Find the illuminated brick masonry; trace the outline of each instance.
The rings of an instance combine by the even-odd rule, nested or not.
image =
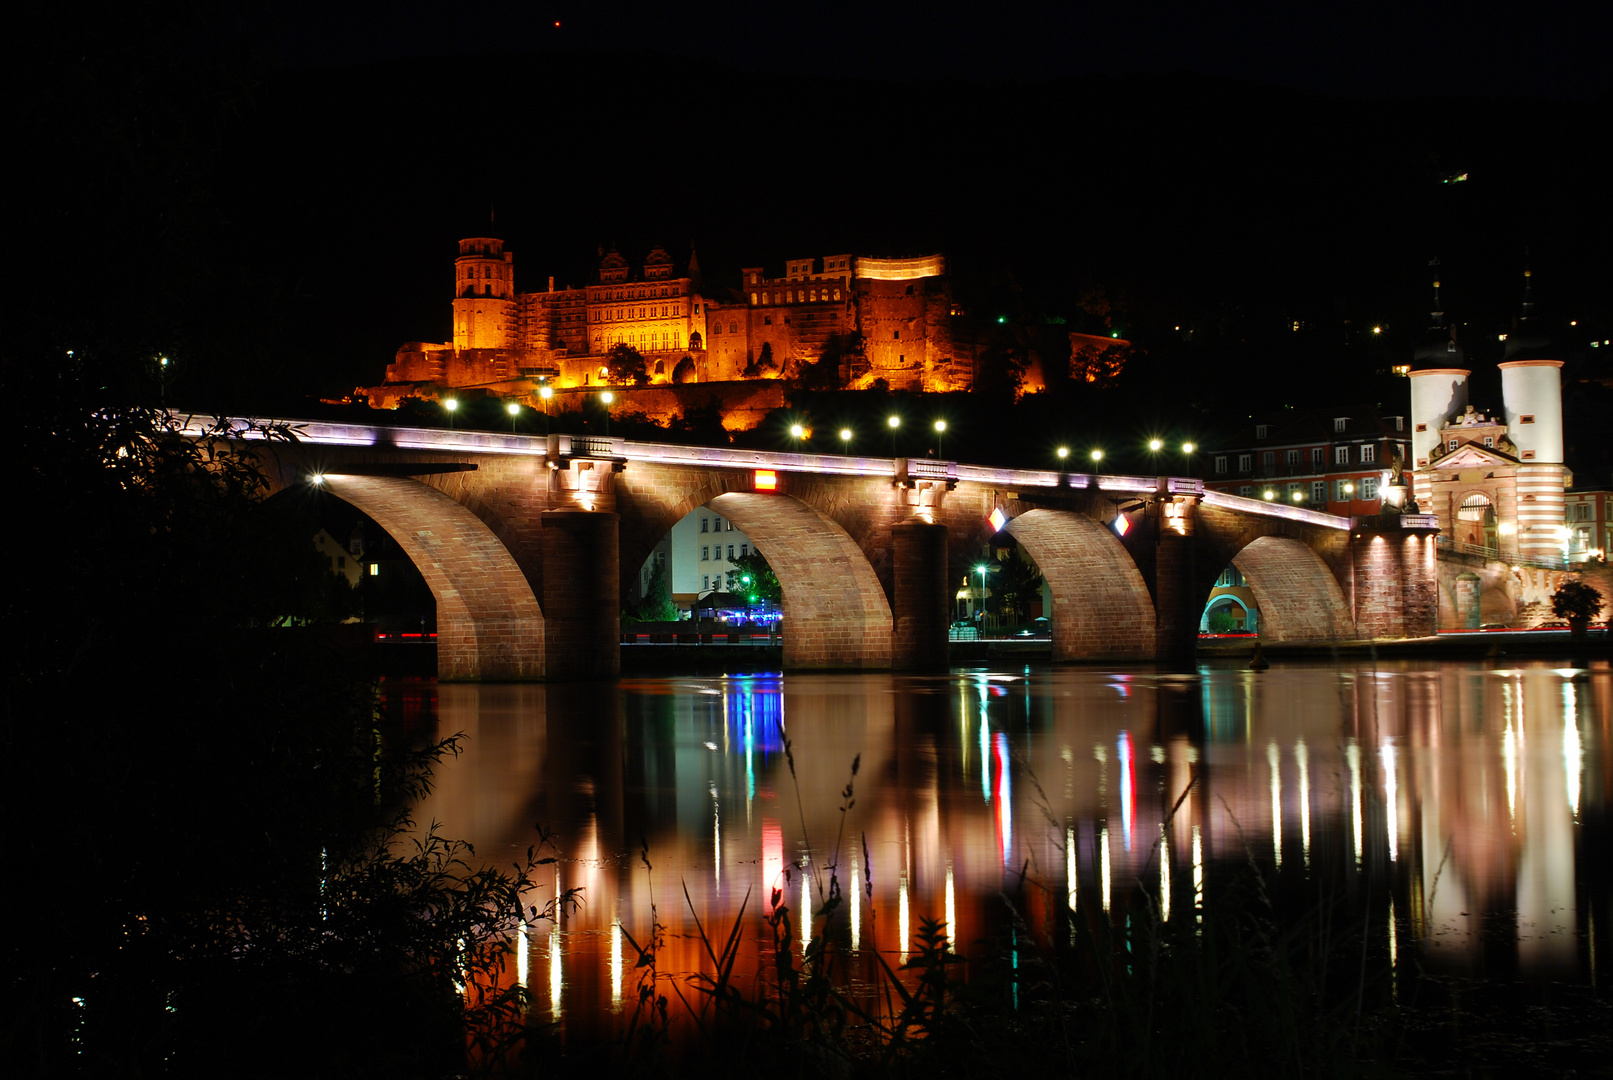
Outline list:
[[[433,397],[445,390],[480,390],[497,396],[527,398],[545,383],[561,393],[605,383],[605,355],[622,342],[644,355],[651,386],[790,378],[819,359],[832,335],[862,334],[863,356],[843,364],[840,377],[852,387],[867,387],[882,379],[893,388],[936,391],[969,389],[974,377],[973,335],[953,332],[962,319],[952,299],[943,256],[884,260],[843,254],[787,260],[784,275],[769,277],[760,266],[743,269],[738,288],[705,289],[695,253],[680,267],[664,248],[654,248],[636,269],[617,250],[601,251],[593,279],[585,288],[556,288],[553,276],[542,291],[517,291],[514,258],[499,238],[462,238],[455,264],[452,341],[438,343],[408,342],[399,349],[381,385],[357,390],[377,407],[393,407],[407,396]]]

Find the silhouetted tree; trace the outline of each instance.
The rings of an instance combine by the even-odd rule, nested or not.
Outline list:
[[[636,349],[625,343],[617,343],[608,352],[606,358],[607,378],[612,384],[621,385],[632,384],[638,387],[647,384],[649,380],[645,359]]]

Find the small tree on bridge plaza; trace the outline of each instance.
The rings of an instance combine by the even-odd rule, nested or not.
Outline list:
[[[1009,617],[1012,621],[1022,622],[1028,614],[1030,604],[1041,592],[1043,577],[1036,565],[1015,546],[997,565],[997,571],[993,579],[994,592],[998,613]]]

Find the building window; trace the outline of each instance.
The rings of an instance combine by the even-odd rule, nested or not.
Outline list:
[[[742,559],[749,556],[749,547],[748,543],[740,544],[740,555]]]
[[[1327,485],[1325,481],[1312,481],[1311,487],[1310,499],[1314,502],[1319,504],[1327,502]]]
[[[764,316],[764,325],[769,327],[772,323],[771,316]]]
[[[1351,501],[1351,493],[1346,490],[1347,485],[1350,481],[1342,480],[1338,480],[1334,482],[1334,501],[1341,502],[1346,502]]]
[[[731,521],[727,521],[724,526],[727,531],[734,531],[734,525]]]
[[[1311,464],[1313,468],[1321,468],[1324,463],[1325,449],[1321,447],[1316,447],[1311,449]]]
[[[1372,444],[1362,444],[1360,448],[1361,463],[1373,463],[1375,460],[1375,446]]]
[[[1591,520],[1591,506],[1587,503],[1581,503],[1576,506],[1576,520],[1581,521],[1587,521]]]
[[[1334,449],[1334,463],[1341,465],[1348,464],[1349,460],[1349,450],[1348,446],[1336,446]]]
[[[709,561],[709,546],[702,546],[700,558],[701,561]]]
[[[1535,423],[1535,418],[1533,414],[1524,414],[1520,416],[1519,421],[1522,424],[1531,424]]]
[[[700,533],[706,533],[709,531],[708,527],[709,523],[707,518],[703,517],[700,520]]]
[[[1241,485],[1238,489],[1238,494],[1242,497],[1253,497],[1254,493],[1254,488],[1250,485]]]
[[[729,543],[727,546],[727,560],[732,562],[735,556],[734,545]]]
[[[1252,454],[1240,454],[1238,457],[1238,471],[1241,473],[1247,473],[1252,471]]]
[[[1296,483],[1288,483],[1286,487],[1286,495],[1287,501],[1292,502],[1298,501],[1294,497],[1301,492],[1303,485]]]
[[[710,587],[710,575],[702,575],[702,585],[701,587],[702,591],[709,591]]]
[[[1494,448],[1494,436],[1484,436],[1483,441],[1483,446]]]
[[[1222,455],[1215,457],[1215,472],[1218,474],[1226,474],[1228,461],[1226,456]]]
[[[1360,486],[1360,494],[1362,499],[1367,500],[1375,500],[1378,496],[1378,477],[1367,477],[1362,479]]]
[[[1454,438],[1447,441],[1447,451],[1455,451],[1458,445],[1458,440]],[[1366,450],[1364,446],[1362,450]]]
[[[1417,432],[1426,432],[1427,428],[1427,423],[1423,423],[1415,425],[1414,430]]]
[[[893,332],[893,340],[900,340],[900,333],[899,329],[894,331]]]
[[[1265,451],[1262,455],[1262,467],[1265,472],[1269,473],[1275,470],[1275,451]]]
[[[1285,451],[1285,464],[1289,466],[1297,466],[1300,461],[1300,451],[1296,449]]]
[[[758,302],[758,294],[754,292],[750,294],[751,303],[754,305]]]
[[[1256,426],[1256,439],[1264,439],[1268,437],[1269,431],[1269,425],[1262,424]]]
[[[1342,433],[1346,431],[1348,418],[1339,417],[1334,419],[1334,427],[1333,429],[1335,433]]]

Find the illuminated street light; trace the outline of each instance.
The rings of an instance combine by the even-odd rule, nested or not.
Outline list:
[[[614,402],[614,393],[610,391],[603,391],[600,396],[601,401],[605,404],[608,405]]]
[[[986,586],[986,574],[997,570],[995,566],[986,563],[976,564],[975,570],[980,576],[981,583],[980,587],[978,611],[983,617]],[[979,620],[976,625],[979,626]]]
[[[843,452],[849,448],[849,443],[852,438],[853,434],[852,430],[848,428],[841,428],[838,434],[843,444]]]
[[[792,439],[802,439],[805,435],[805,430],[803,426],[799,424],[792,424],[789,429],[789,433]]]
[[[896,436],[897,430],[900,426],[901,420],[898,415],[893,414],[888,417],[887,422],[891,435],[892,454],[894,459],[896,455]]]
[[[1353,495],[1355,488],[1354,484],[1351,482],[1347,482],[1343,485],[1343,489],[1346,495]]]
[[[600,399],[604,406],[605,422],[605,434],[608,439],[609,436],[609,420],[610,412],[609,407],[614,401],[614,392],[607,390],[600,394]]]
[[[1372,329],[1372,333],[1375,335],[1380,335],[1382,331],[1382,326],[1374,326]]]
[[[1275,498],[1275,491],[1268,489],[1263,492],[1263,498],[1269,502]]]
[[[1090,453],[1091,460],[1095,462],[1100,462],[1104,456],[1104,451],[1100,449],[1093,449]]]
[[[937,452],[938,456],[944,456],[944,452],[942,448],[944,445],[944,434],[947,429],[947,422],[943,419],[938,419],[933,422],[933,427],[938,436],[937,447]]]
[[[520,405],[516,402],[512,401],[506,404],[506,410],[511,419],[512,433],[515,433],[517,420],[520,410]]]
[[[1183,443],[1181,449],[1184,454],[1189,455],[1195,452],[1197,448],[1195,443],[1190,441]]]
[[[547,436],[549,432],[549,423],[548,404],[554,393],[553,388],[546,383],[539,387],[539,396],[543,403],[544,417],[544,425],[545,435]]]
[[[1295,503],[1302,502],[1304,498],[1303,492],[1299,490],[1295,490],[1292,494],[1291,498]]]
[[[453,428],[454,417],[458,407],[457,399],[449,398],[442,403],[448,415],[450,429]]]
[[[1149,439],[1148,447],[1151,452],[1159,452],[1163,447],[1163,441],[1158,438]]]
[[[1057,448],[1056,455],[1061,461],[1068,458],[1070,453],[1068,446],[1061,446]]]

